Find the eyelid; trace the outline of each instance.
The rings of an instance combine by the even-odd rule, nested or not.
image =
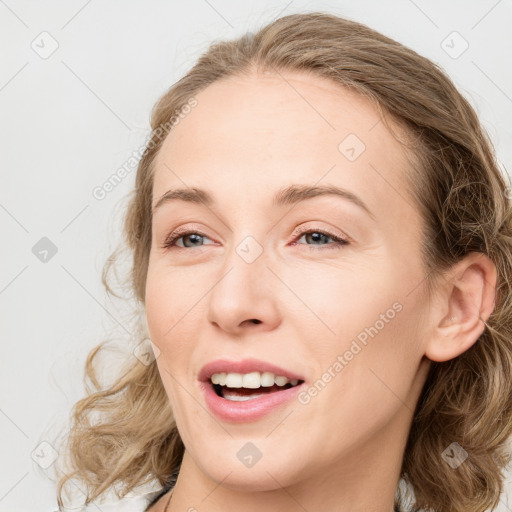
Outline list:
[[[292,236],[294,239],[298,236],[305,233],[319,231],[317,232],[322,232],[332,237],[342,239],[348,243],[353,243],[353,239],[343,232],[334,232],[334,230],[327,228],[320,227],[317,223],[316,225],[304,225],[297,228],[293,231]],[[319,222],[317,221],[310,221],[313,222]]]

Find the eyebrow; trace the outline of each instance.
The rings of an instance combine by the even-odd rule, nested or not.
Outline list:
[[[348,190],[332,185],[319,186],[299,185],[292,185],[278,190],[273,199],[272,206],[275,207],[286,205],[295,204],[308,199],[320,196],[331,195],[340,197],[351,202],[364,211],[375,221],[376,217],[360,197]],[[210,207],[216,203],[212,194],[206,190],[194,188],[169,189],[165,194],[160,197],[153,209],[153,213],[164,204],[176,200],[180,200],[196,204],[202,204]]]

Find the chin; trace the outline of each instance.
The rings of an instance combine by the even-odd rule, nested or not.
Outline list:
[[[221,482],[222,487],[232,491],[244,493],[270,491],[278,490],[291,484],[290,479],[291,475],[287,475],[275,470],[269,469],[262,466],[261,470],[256,470],[256,468],[244,469],[235,466],[219,472],[218,468],[213,468],[213,473],[207,472],[214,481]]]

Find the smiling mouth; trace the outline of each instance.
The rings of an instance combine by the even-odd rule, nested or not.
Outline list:
[[[245,401],[253,399],[273,393],[277,393],[302,384],[304,380],[299,380],[295,386],[289,382],[282,386],[274,385],[269,387],[249,388],[240,387],[238,388],[231,388],[225,385],[213,384],[212,383],[213,389],[218,396],[227,400],[236,401]]]

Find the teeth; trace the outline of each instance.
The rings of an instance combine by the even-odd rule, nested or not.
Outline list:
[[[284,386],[289,382],[293,387],[299,383],[297,379],[290,380],[283,376],[276,376],[270,372],[252,372],[247,374],[231,373],[216,373],[211,376],[211,383],[232,388],[242,388],[256,389],[260,387],[270,387],[275,384],[279,386]]]
[[[261,375],[261,386],[264,387],[270,387],[274,385],[275,383],[275,377],[273,373],[269,372],[263,372]]]

